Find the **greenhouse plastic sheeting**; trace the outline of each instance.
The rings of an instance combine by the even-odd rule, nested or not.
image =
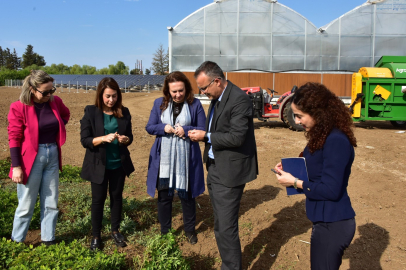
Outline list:
[[[189,15],[169,31],[169,44],[170,70],[193,71],[204,61],[209,60],[217,62],[225,71],[240,70],[287,71],[294,70],[317,71],[355,71],[364,66],[372,66],[384,55],[406,55],[406,0],[392,0],[368,2],[352,10],[323,27],[317,27],[300,14],[278,2],[273,0],[221,0],[208,5]]]

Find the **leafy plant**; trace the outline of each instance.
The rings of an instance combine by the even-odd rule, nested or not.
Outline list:
[[[125,254],[120,254],[116,252],[107,255],[100,251],[96,252],[90,251],[88,248],[81,245],[76,241],[66,244],[62,242],[56,245],[46,247],[45,245],[41,245],[34,249],[32,245],[28,247],[23,244],[18,244],[4,238],[0,242],[0,265],[2,268],[13,269],[94,269],[123,269],[125,266]]]
[[[59,177],[59,181],[62,183],[66,182],[71,183],[77,183],[85,181],[80,177],[80,175],[82,168],[80,167],[68,165],[64,165],[62,168],[62,172],[60,172]],[[0,179],[9,179],[9,172],[11,165],[11,159],[9,158],[5,158],[7,159],[0,160]]]
[[[158,234],[152,237],[147,241],[147,245],[143,255],[143,259],[137,256],[134,260],[134,264],[138,265],[140,269],[147,270],[184,270],[191,269],[187,261],[182,257],[182,253],[177,243],[175,236],[172,231],[162,236]]]
[[[67,240],[70,238],[80,238],[85,236],[91,231],[91,196],[90,185],[87,185],[75,183],[61,183],[60,188],[59,207],[60,211],[58,221],[56,228],[56,234]]]
[[[64,165],[63,167],[62,165],[62,172],[60,172],[59,177],[59,181],[60,183],[64,183],[68,182],[69,183],[79,183],[84,181],[80,176],[80,175],[82,168],[80,167],[68,165]]]
[[[86,237],[91,230],[91,202],[92,204],[90,185],[81,183],[62,183],[60,187],[60,193],[59,206],[60,210],[58,222],[56,228],[57,236],[68,241],[71,237],[76,239]],[[141,219],[144,222],[152,221],[154,214],[150,211],[147,213],[142,214],[145,210],[145,203],[139,201],[135,199],[124,198],[123,201],[123,209],[122,207],[123,218],[120,225],[120,231],[127,236],[133,235],[140,226],[139,223]],[[106,200],[103,214],[102,233],[107,235],[111,232],[110,219],[110,200],[109,196]]]
[[[18,204],[17,192],[7,190],[0,186],[0,203],[1,201],[0,208],[0,237],[5,236],[10,236],[12,231],[14,216],[16,208]],[[40,216],[39,201],[37,200],[32,219],[30,225],[30,229],[38,229],[40,225]]]
[[[0,179],[9,179],[9,173],[11,165],[11,159],[9,158],[1,160],[0,161]]]

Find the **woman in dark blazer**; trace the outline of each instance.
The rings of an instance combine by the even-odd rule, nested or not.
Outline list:
[[[109,189],[111,214],[111,235],[117,246],[126,247],[124,236],[119,232],[119,228],[121,220],[122,204],[122,194],[124,185],[125,177],[130,175],[134,170],[128,147],[133,140],[130,110],[122,105],[122,97],[121,92],[117,83],[113,78],[106,77],[100,81],[97,88],[95,104],[86,106],[83,118],[81,120],[81,142],[86,151],[81,174],[81,178],[91,181],[92,197],[92,205],[91,212],[93,237],[90,244],[90,250],[101,248],[101,235],[103,212],[104,205],[107,194],[107,189]]]
[[[151,197],[155,197],[155,190],[158,189],[158,216],[161,227],[161,233],[165,235],[171,228],[173,192],[176,190],[182,204],[185,235],[192,244],[197,243],[197,236],[195,231],[196,213],[195,198],[204,192],[204,177],[201,153],[199,143],[190,141],[188,137],[188,132],[193,129],[204,130],[206,118],[203,108],[199,100],[194,98],[190,82],[182,72],[174,71],[165,78],[162,97],[155,100],[146,129],[149,134],[157,136],[151,150],[149,160],[147,183],[147,192]]]
[[[315,83],[306,83],[295,92],[292,102],[292,109],[295,115],[295,123],[303,125],[308,143],[303,153],[307,166],[309,181],[303,181],[294,177],[290,173],[284,172],[280,162],[274,167],[282,174],[276,176],[282,186],[292,186],[305,194],[306,198],[306,214],[313,223],[311,239],[311,270],[339,269],[344,251],[350,244],[354,236],[356,227],[355,220],[355,213],[352,207],[347,191],[348,182],[354,157],[354,147],[356,147],[356,139],[352,130],[353,124],[349,110],[338,97],[321,84]]]

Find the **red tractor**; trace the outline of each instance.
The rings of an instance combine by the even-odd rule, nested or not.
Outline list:
[[[268,88],[270,92],[270,94],[265,90],[260,87],[247,87],[241,89],[249,95],[253,102],[254,117],[262,121],[267,121],[271,118],[278,118],[284,122],[290,129],[299,131],[304,130],[302,126],[295,123],[294,115],[291,106],[291,99],[297,87],[295,85],[292,90],[285,93],[279,97],[275,104],[270,103],[272,100],[276,91]]]

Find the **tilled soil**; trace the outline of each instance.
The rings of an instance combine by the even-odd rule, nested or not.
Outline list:
[[[405,237],[406,197],[406,133],[400,133],[387,122],[368,122],[357,124],[355,129],[358,145],[349,183],[348,191],[356,214],[357,230],[353,242],[345,253],[343,263],[340,269],[406,269],[406,241]],[[276,178],[270,170],[281,158],[298,156],[307,143],[302,132],[294,132],[286,128],[283,123],[277,120],[266,123],[256,121],[255,127],[259,164],[259,175],[256,180],[246,185],[241,205],[239,222],[243,259],[243,269],[310,269],[310,248],[311,224],[306,217],[304,205],[305,197],[301,195],[287,197],[285,189],[278,185]],[[145,129],[154,100],[162,95],[159,91],[150,93],[123,93],[123,104],[129,108],[132,116],[134,143],[129,147],[135,168],[134,174],[127,180],[126,185],[135,187],[125,195],[142,199],[148,198],[145,187],[149,154],[154,138],[147,133]],[[191,245],[185,241],[180,244],[183,254],[194,259],[194,269],[220,269],[221,261],[216,244],[213,231],[213,213],[207,191],[198,197],[197,220],[198,244]],[[66,89],[61,93],[59,88],[57,94],[71,110],[71,118],[67,126],[67,142],[62,148],[63,164],[81,166],[85,151],[80,142],[80,121],[86,105],[94,103],[95,92],[83,93],[70,92]],[[21,90],[16,88],[0,87],[1,98],[0,126],[0,160],[9,157],[7,130],[7,115],[11,102],[16,101]],[[179,232],[183,229],[181,209],[179,201],[175,201],[173,228]],[[39,241],[38,232],[29,232],[27,242],[34,244]],[[126,253],[131,252],[131,246],[126,248]],[[135,255],[138,248],[132,248]],[[203,105],[207,111],[209,105]],[[149,198],[155,202],[157,198]]]

